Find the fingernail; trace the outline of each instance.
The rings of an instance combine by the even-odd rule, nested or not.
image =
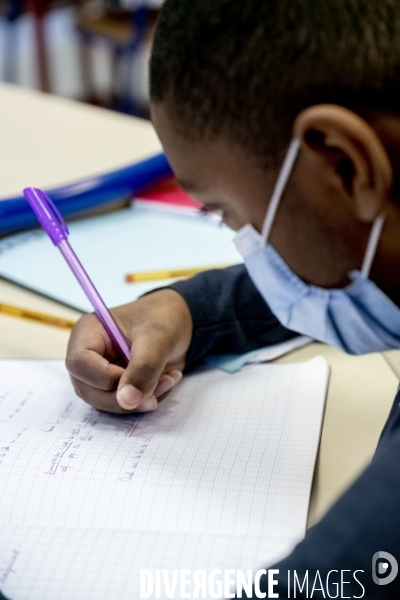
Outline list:
[[[137,408],[137,412],[143,412],[152,411],[156,409],[158,404],[156,398],[152,396],[141,403]]]
[[[157,396],[161,396],[169,390],[175,385],[175,380],[174,378],[167,375],[163,375],[160,379],[153,393]]]
[[[168,373],[170,376],[174,378],[175,382],[175,384],[179,382],[182,378],[183,376],[182,372],[178,370],[175,370]]]
[[[128,384],[121,388],[117,393],[117,401],[120,406],[125,409],[130,410],[134,409],[140,404],[142,397],[142,393],[132,385]]]
[[[182,372],[175,370],[177,371],[172,371],[167,374],[164,374],[160,379],[153,393],[158,397],[163,395],[178,383],[182,378]]]

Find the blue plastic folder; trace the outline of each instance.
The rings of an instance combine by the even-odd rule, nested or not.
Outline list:
[[[46,190],[62,214],[66,216],[90,209],[130,193],[134,193],[173,174],[164,153],[158,155],[112,172],[92,177],[61,187],[50,190]],[[37,226],[37,220],[33,212],[23,196],[0,200],[0,233],[7,233]],[[28,182],[33,186],[37,182]]]

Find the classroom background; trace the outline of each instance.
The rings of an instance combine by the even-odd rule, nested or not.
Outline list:
[[[55,536],[45,527],[59,527],[60,521],[48,521],[48,505],[42,504],[42,520],[35,521],[26,539],[26,521],[8,518],[15,506],[30,519],[26,506],[37,509],[31,499],[43,497],[17,487],[27,467],[35,478],[34,449],[53,429],[65,405],[77,407],[77,419],[88,408],[73,395],[63,362],[72,325],[91,306],[58,251],[52,247],[46,233],[37,228],[37,219],[22,195],[22,188],[33,185],[49,192],[70,226],[70,242],[108,307],[131,301],[151,289],[166,285],[187,270],[227,266],[241,261],[231,240],[235,232],[221,226],[218,215],[200,216],[196,203],[177,187],[156,134],[148,119],[147,68],[153,32],[163,0],[0,0],[0,163],[3,171],[0,181],[0,395],[8,402],[5,421],[17,415],[23,432],[33,423],[28,411],[40,400],[45,411],[37,429],[32,429],[22,473],[14,471],[14,461],[26,439],[2,421],[5,442],[0,444],[9,454],[0,471],[0,558],[9,570],[0,579],[0,590],[12,599],[25,598],[44,600],[42,581],[49,598],[83,598],[64,585],[64,596],[59,591],[60,576],[76,588],[89,586],[96,600],[138,597],[131,591],[139,578],[130,561],[140,544],[146,545],[150,565],[160,566],[160,559],[168,558],[167,567],[177,568],[176,557],[169,549],[178,547],[183,560],[202,568],[198,555],[209,561],[221,553],[243,569],[242,551],[249,552],[250,565],[267,562],[271,546],[256,543],[246,546],[236,530],[221,537],[221,546],[214,542],[219,520],[201,540],[175,531],[133,535],[128,521],[125,530],[106,530],[101,540],[87,528],[66,540],[65,529]],[[244,409],[240,390],[250,390],[246,375],[268,369],[262,378],[251,378],[262,390],[259,405],[252,401],[253,418],[226,418],[225,405],[196,395],[198,402],[184,403],[191,410],[202,410],[206,420],[214,417],[218,427],[204,426],[213,433],[205,446],[200,427],[196,428],[200,445],[206,454],[219,436],[219,422],[247,425],[239,437],[257,450],[255,431],[263,420],[257,414],[268,407],[263,399],[273,378],[267,373],[307,373],[302,385],[308,390],[317,377],[307,369],[317,366],[321,374],[317,417],[312,420],[314,435],[301,506],[301,528],[315,524],[371,460],[400,380],[400,355],[398,351],[349,357],[336,348],[295,337],[296,346],[270,347],[257,354],[208,357],[207,362],[216,369],[198,373],[211,384],[227,381],[226,409]],[[113,430],[117,417],[101,415],[105,435],[129,444],[132,439],[122,419]],[[328,376],[326,363],[331,369],[317,462],[314,467]],[[299,404],[298,430],[308,443],[311,438],[299,418],[307,414]],[[131,482],[133,459],[124,470],[118,486]],[[5,483],[10,472],[15,479],[19,502]],[[142,457],[150,440],[144,434],[135,447]],[[167,402],[154,415],[161,428]],[[256,456],[247,472],[258,473],[259,460]],[[235,440],[228,428],[221,433],[221,440]],[[293,523],[283,512],[282,532]],[[56,404],[51,403],[60,380],[62,389]],[[58,474],[73,473],[63,461]],[[30,400],[11,409],[28,391]],[[226,496],[223,485],[216,491],[216,499]],[[14,542],[25,546],[20,555],[15,553]],[[109,553],[110,536],[115,534],[113,553]],[[110,453],[109,437],[104,437],[104,448]],[[186,443],[179,432],[177,441],[183,449]],[[277,411],[278,426],[287,427]],[[95,504],[89,496],[87,515]],[[279,375],[279,380],[290,384],[290,378]],[[91,444],[91,432],[81,442]],[[301,462],[302,452],[290,453]],[[146,567],[138,553],[137,566]],[[187,422],[198,423],[197,413]],[[118,505],[109,514],[120,515]],[[234,390],[239,403],[230,401]],[[187,438],[193,442],[193,432],[188,430]],[[259,366],[268,360],[278,364]],[[72,452],[67,460],[79,460]],[[171,508],[181,507],[174,499]],[[74,559],[74,571],[67,562]]]
[[[109,108],[125,113],[148,117],[147,66],[151,44],[152,34],[163,0],[0,0],[0,80]]]

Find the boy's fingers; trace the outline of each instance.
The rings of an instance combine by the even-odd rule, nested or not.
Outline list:
[[[72,336],[66,361],[67,368],[72,378],[77,395],[87,402],[99,409],[117,412],[131,411],[139,407],[141,412],[155,409],[157,405],[156,400],[151,398],[155,388],[159,386],[158,395],[166,393],[181,377],[180,371],[172,370],[171,375],[167,374],[160,380],[170,353],[169,349],[170,343],[166,343],[163,327],[156,327],[146,328],[147,332],[135,331],[132,355],[132,360],[125,369],[108,361],[103,354],[105,348],[102,331],[97,326],[97,320],[89,323],[87,318],[81,325],[80,336]],[[82,328],[86,334],[87,324],[90,324],[90,332],[86,335],[82,335]],[[118,388],[118,398],[106,392],[115,392]]]
[[[72,377],[74,377],[89,385],[105,391],[116,391],[123,369],[111,362],[115,358],[111,343],[108,336],[102,326],[94,315],[84,315],[73,328],[69,342],[66,360],[66,366]]]
[[[119,381],[123,372],[123,368],[117,365],[111,363],[101,355],[95,351],[86,349],[76,353],[71,352],[66,359],[66,367],[70,374],[75,378],[90,386],[96,387],[101,390],[108,391],[116,391]]]
[[[107,391],[103,391],[91,386],[72,376],[71,377],[72,385],[77,396],[98,410],[122,414],[126,414],[128,411],[121,407],[116,400],[116,396],[115,392]]]
[[[149,410],[153,410],[157,408],[157,398],[167,392],[182,379],[182,371],[173,371],[162,374],[151,396],[146,395],[132,385],[130,384],[125,385],[117,392],[117,401],[119,405],[126,410],[131,410],[135,407],[138,412],[145,412]]]
[[[162,335],[154,335],[146,337],[142,336],[135,339],[132,348],[132,358],[121,376],[117,391],[117,400],[120,406],[128,410],[134,409],[153,394],[156,387],[168,361],[170,352],[168,345],[166,345]]]
[[[115,392],[102,391],[83,382],[71,376],[71,379],[76,395],[98,410],[122,414],[126,414],[134,412],[143,412],[152,411],[157,408],[157,400],[154,395],[143,401],[141,405],[134,410],[130,409],[126,409],[117,402]]]
[[[156,398],[154,395],[142,402],[137,408],[135,412],[143,412],[154,411],[157,407],[158,403]]]
[[[182,371],[171,371],[171,372],[163,374],[160,378],[156,387],[153,394],[157,397],[161,396],[171,389],[175,385],[182,379]]]
[[[117,401],[120,406],[126,410],[131,410],[135,407],[138,412],[144,412],[156,409],[157,407],[157,398],[163,395],[178,383],[182,377],[182,372],[175,370],[168,373],[162,374],[151,396],[146,395],[141,392],[130,384],[125,385],[117,394]]]
[[[134,386],[130,384],[126,384],[121,386],[117,392],[116,398],[119,405],[126,410],[133,410],[138,406],[144,401],[144,397],[142,392]]]
[[[66,364],[78,396],[98,409],[119,412],[137,410],[141,412],[155,409],[157,405],[156,399],[151,397],[156,390],[158,395],[166,393],[180,379],[192,333],[192,324],[190,312],[186,303],[176,291],[166,289],[158,291],[135,302],[113,309],[113,313],[128,339],[132,340],[132,357],[125,370],[121,365],[119,357],[108,336],[95,315],[84,315],[73,328],[68,348]]]

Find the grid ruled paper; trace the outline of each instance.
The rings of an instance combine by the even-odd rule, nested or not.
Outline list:
[[[0,364],[0,525],[0,587],[13,598],[111,598],[116,585],[122,594],[113,597],[134,597],[139,568],[186,568],[180,565],[216,564],[219,568],[244,568],[246,560],[250,567],[289,551],[295,542],[304,535],[311,484],[321,426],[329,369],[323,358],[317,358],[299,365],[255,365],[233,375],[209,369],[184,378],[153,414],[119,416],[100,413],[75,397],[61,361],[5,361]],[[125,566],[123,575],[108,575],[103,594],[78,594],[78,589],[97,589],[97,581],[105,576],[109,559]],[[44,595],[43,589],[53,589],[68,577],[69,595]],[[48,568],[49,561],[56,561],[58,568]]]
[[[3,550],[0,559],[0,589],[14,600],[135,600],[140,598],[140,569],[168,569],[169,573],[178,568],[195,570],[204,569],[209,573],[213,569],[256,569],[284,555],[290,548],[290,540],[282,538],[264,538],[248,536],[166,532],[154,532],[102,529],[18,527],[3,526],[0,530],[0,546]],[[161,589],[158,597],[165,598],[165,591]],[[177,590],[173,597],[181,598]]]

